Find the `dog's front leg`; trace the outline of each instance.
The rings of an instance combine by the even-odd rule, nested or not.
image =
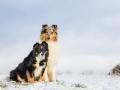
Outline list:
[[[42,82],[43,76],[41,74],[38,78],[38,82]]]
[[[54,66],[52,70],[52,72],[51,81],[55,82],[56,80],[56,66]]]
[[[46,82],[50,81],[48,79],[48,73],[47,75],[48,71],[47,73],[47,67],[46,67],[43,77],[44,81]]]

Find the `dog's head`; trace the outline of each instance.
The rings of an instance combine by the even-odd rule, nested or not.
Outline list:
[[[48,54],[48,45],[44,40],[40,45],[38,42],[34,44],[33,49],[35,51],[35,55],[41,57],[43,57],[47,52]]]
[[[43,24],[45,25],[42,25],[41,37],[41,41],[57,41],[57,34],[58,36],[57,29],[58,29],[57,25],[52,25],[50,28],[47,24]]]
[[[57,41],[57,34],[58,36],[57,29],[58,29],[57,25],[53,25],[49,28],[50,34],[50,41]]]
[[[45,25],[42,25],[41,36],[41,40],[44,41],[48,41],[50,39],[49,30],[49,26],[47,24],[43,24]]]

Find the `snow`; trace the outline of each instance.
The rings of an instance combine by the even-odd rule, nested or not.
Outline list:
[[[10,81],[9,79],[9,75],[0,75],[0,90],[120,90],[120,77],[116,76],[100,75],[90,75],[74,74],[60,74],[62,75],[58,75],[57,82],[43,82],[27,83],[17,83],[13,81]]]

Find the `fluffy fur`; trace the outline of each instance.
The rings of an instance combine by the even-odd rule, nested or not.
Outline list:
[[[10,79],[14,81],[21,82],[32,82],[32,84],[35,80],[40,81],[42,81],[42,79],[45,69],[47,65],[48,57],[49,53],[48,46],[48,45],[45,41],[40,44],[38,43],[34,44],[33,49],[30,53],[23,61],[23,62],[18,65],[15,69],[10,72]]]
[[[48,43],[49,49],[49,55],[47,67],[46,67],[44,75],[44,79],[43,80],[47,82],[50,81],[56,81],[56,67],[58,59],[60,48],[59,50],[58,36],[57,29],[58,29],[57,25],[53,25],[50,27],[49,28],[47,24],[47,28],[47,31],[46,28],[45,30],[43,26],[45,26],[46,24],[45,25],[42,25],[42,27],[41,33],[40,37],[39,42],[46,41]],[[46,30],[46,37],[50,37],[45,40],[41,38],[44,38],[42,37],[43,35],[42,34],[45,34],[43,33],[42,32],[44,31],[45,32]]]

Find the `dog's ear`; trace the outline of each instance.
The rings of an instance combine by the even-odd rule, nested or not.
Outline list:
[[[46,24],[43,24],[42,27],[43,28],[49,25]]]
[[[53,26],[56,31],[58,29],[57,25],[52,25],[52,28]]]
[[[48,47],[48,44],[44,41],[40,44],[43,45],[44,47]]]
[[[33,49],[37,48],[39,45],[39,43],[37,42],[33,45]]]

